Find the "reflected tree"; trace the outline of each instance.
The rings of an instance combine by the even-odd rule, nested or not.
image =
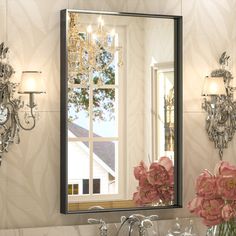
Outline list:
[[[82,86],[78,88],[69,88],[68,95],[69,93],[68,100],[69,114],[68,118],[70,122],[78,118],[78,113],[83,110],[89,115],[89,77],[85,78],[84,75],[79,75],[79,73],[75,79],[74,77],[74,84],[81,84],[85,81],[87,81],[86,86]],[[106,88],[97,88],[93,90],[93,120],[99,120],[108,121],[114,119],[114,114],[115,106],[114,108],[115,94],[115,88],[110,89]],[[115,85],[115,67],[113,64],[108,67],[99,73],[94,71],[93,74],[93,84],[98,85],[102,84],[103,85]]]

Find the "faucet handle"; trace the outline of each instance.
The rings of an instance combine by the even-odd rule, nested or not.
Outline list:
[[[125,222],[127,219],[127,217],[125,216],[121,216],[120,221],[121,219],[121,223]]]
[[[101,219],[99,219],[89,218],[88,221],[89,224],[100,224],[101,223]]]
[[[147,228],[145,229],[152,227],[153,225],[152,221],[149,219],[145,219],[141,221],[140,227]]]
[[[102,219],[99,219],[89,218],[88,221],[89,224],[99,224],[100,226],[99,228],[100,232],[100,236],[107,236],[107,230],[108,230],[106,222]]]
[[[155,221],[159,219],[159,216],[157,215],[151,215],[146,218],[150,219],[148,220]]]
[[[93,206],[89,207],[89,210],[99,210],[104,209],[104,207],[97,205],[95,206]]]
[[[143,215],[141,214],[134,214],[129,217],[129,218],[135,222],[136,220],[136,222],[140,222],[144,220],[145,219],[147,218]]]
[[[88,221],[89,224],[100,224],[101,226],[105,226],[106,224],[106,223],[103,219],[99,219],[89,218]]]

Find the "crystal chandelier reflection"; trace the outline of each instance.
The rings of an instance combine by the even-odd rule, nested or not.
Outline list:
[[[101,16],[98,19],[98,24],[95,26],[89,25],[85,25],[79,22],[79,15],[75,13],[70,13],[69,32],[68,39],[68,59],[69,83],[74,84],[76,79],[80,76],[80,83],[86,85],[86,81],[91,73],[100,73],[106,70],[111,64],[114,60],[116,53],[121,51],[121,47],[117,46],[116,33],[114,29],[108,31],[104,26],[104,21]],[[118,53],[117,63],[119,67],[123,64],[122,62],[121,53]],[[99,80],[98,83],[102,83]]]

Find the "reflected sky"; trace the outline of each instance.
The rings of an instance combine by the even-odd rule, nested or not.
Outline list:
[[[98,120],[97,118],[94,122],[93,120],[93,132],[98,135],[104,137],[115,137],[117,134],[116,130],[114,127],[116,126],[116,122],[115,119],[109,120],[109,115],[108,113],[104,115],[107,118],[106,121]],[[74,123],[88,130],[89,130],[89,119],[87,111],[81,110],[77,115],[80,118],[73,120],[73,124]],[[73,116],[76,115],[76,111],[71,107],[70,110],[70,112]]]

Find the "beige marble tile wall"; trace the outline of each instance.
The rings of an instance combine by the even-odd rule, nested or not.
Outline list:
[[[202,78],[217,66],[217,59],[225,49],[232,55],[235,63],[236,49],[235,44],[236,0],[182,0],[151,0],[147,1],[143,0],[64,0],[0,0],[0,41],[8,39],[7,43],[11,50],[11,61],[16,71],[15,81],[19,80],[20,72],[24,69],[34,68],[43,70],[46,79],[47,95],[37,97],[40,109],[40,119],[35,129],[31,132],[21,132],[21,144],[12,146],[11,150],[5,157],[0,170],[0,229],[11,228],[34,227],[54,225],[84,224],[90,215],[79,216],[75,215],[67,216],[59,214],[59,154],[60,150],[59,139],[59,103],[60,99],[59,92],[59,10],[66,8],[75,8],[101,10],[172,14],[183,14],[184,18],[184,172],[184,207],[194,194],[193,184],[195,178],[202,169],[207,168],[212,169],[218,159],[217,152],[209,141],[204,130],[204,114],[201,110],[201,95]],[[169,218],[176,216],[185,216],[190,215],[186,209],[158,211],[159,215]],[[225,152],[225,159],[235,162],[236,146],[236,138]],[[106,220],[118,221],[121,214],[114,214],[110,213],[104,215],[100,214],[96,217],[102,217]],[[7,34],[4,30],[7,22]],[[233,71],[236,72],[234,64]]]
[[[155,64],[173,62],[174,60],[174,21],[171,19],[159,19],[158,22],[154,21],[151,19],[147,19],[145,22],[145,29],[144,50],[145,54],[144,61],[144,92],[145,96],[144,107],[145,108],[144,113],[145,119],[144,117],[145,125],[144,123],[145,139],[144,137],[145,143],[145,148],[144,157],[150,156],[155,159],[152,155],[152,130],[151,126],[152,126],[151,122],[153,113],[149,112],[152,108],[151,97],[150,91],[152,91],[152,85],[151,78],[152,78],[150,66],[151,65]],[[145,160],[147,164],[150,160]],[[158,34],[158,37],[154,36]]]
[[[1,26],[0,35],[0,39],[5,40],[6,30],[5,26],[6,26],[6,2],[4,1],[0,1],[0,23],[1,21],[0,26]]]
[[[235,17],[236,1],[183,1],[184,29],[184,118],[184,201],[186,202],[193,197],[194,193],[193,186],[194,180],[201,170],[206,168],[213,170],[215,164],[219,161],[218,152],[214,147],[213,143],[209,141],[206,133],[204,129],[205,115],[201,109],[201,101],[200,97],[204,76],[209,74],[212,70],[218,68],[218,60],[222,52],[226,51],[232,56],[233,62],[233,66],[232,71],[235,72],[236,64],[234,52],[236,46],[235,35]],[[230,143],[228,149],[224,151],[224,159],[236,164],[235,151],[236,138]]]

